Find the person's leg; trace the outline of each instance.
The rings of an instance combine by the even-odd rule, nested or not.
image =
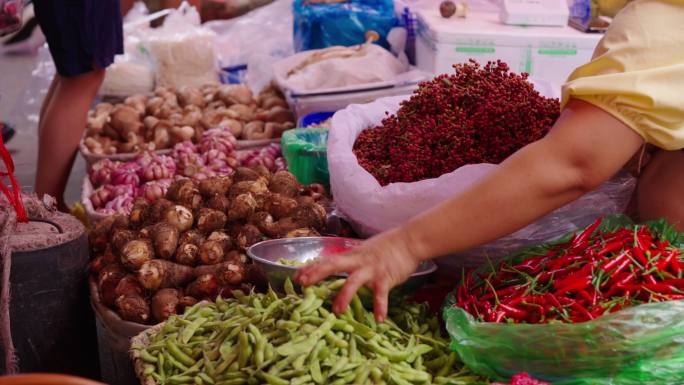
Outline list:
[[[79,141],[85,128],[88,110],[103,80],[105,71],[100,68],[85,74],[73,77],[61,77],[55,86],[53,93],[44,111],[39,138],[38,160],[36,176],[35,191],[40,196],[47,194],[54,196],[58,201],[59,207],[63,210],[67,209],[62,196],[72,167]]]
[[[684,231],[684,151],[660,151],[655,153],[639,178],[637,196],[640,220],[648,220],[664,218],[677,227],[680,231]]]
[[[42,125],[44,121],[45,110],[46,110],[52,99],[54,94],[54,91],[58,84],[60,79],[60,74],[55,74],[51,82],[40,109],[39,121],[39,125],[38,129],[39,135],[42,131]]]

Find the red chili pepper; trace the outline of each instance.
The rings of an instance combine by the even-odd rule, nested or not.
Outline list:
[[[562,307],[561,303],[559,301],[555,295],[551,293],[548,292],[544,294],[544,295],[548,302],[554,306],[558,309],[561,309]]]
[[[656,268],[661,271],[664,271],[671,262],[674,259],[675,255],[673,251],[670,251],[665,258],[661,260],[656,264]]]
[[[505,318],[506,314],[506,312],[502,311],[496,311],[494,317],[494,321],[492,322],[499,323]]]
[[[577,293],[579,297],[580,297],[590,303],[592,302],[593,298],[586,290],[579,290]]]
[[[599,305],[600,306],[597,306],[593,309],[592,309],[590,313],[591,313],[592,317],[596,318],[602,315],[606,310],[605,308]]]
[[[671,279],[668,279],[661,282],[662,284],[671,285],[680,289],[684,289],[684,278],[675,278]]]
[[[605,263],[601,265],[600,269],[604,271],[604,272],[608,272],[623,261],[623,260],[627,258],[627,251],[623,250],[619,255],[611,259],[610,259]]]
[[[653,276],[649,274],[649,275],[644,276],[644,280],[649,284],[656,284],[657,282],[654,276]]]
[[[637,261],[645,267],[649,265],[649,262],[644,253],[642,248],[632,248],[632,253]]]
[[[611,274],[617,274],[619,273],[632,263],[631,259],[627,258],[625,258],[615,269]]]
[[[678,275],[682,273],[682,269],[681,264],[678,259],[676,257],[672,259],[670,266],[672,270],[672,272],[676,275]]]
[[[604,217],[600,217],[593,223],[584,230],[575,236],[572,242],[572,247],[573,249],[585,243],[602,222]]]
[[[606,246],[599,251],[598,250],[598,255],[603,255],[613,251],[623,249],[624,247],[624,242],[622,241],[615,241],[604,245]]]
[[[661,283],[648,283],[642,285],[643,288],[659,294],[671,294],[675,291],[679,291],[676,287],[669,285]]]
[[[567,293],[574,292],[580,290],[585,289],[591,285],[591,276],[587,277],[581,277],[574,281],[569,283],[558,290],[554,293],[557,297],[563,295]]]
[[[587,319],[590,320],[594,319],[593,315],[584,307],[575,301],[574,303],[570,304],[570,307],[576,311]]]
[[[541,265],[546,257],[544,256],[539,256],[537,257],[530,258],[521,263],[512,267],[515,269],[531,274],[535,274],[541,270]]]
[[[671,294],[670,296],[669,294],[669,299],[672,300],[680,300],[684,299],[684,294]]]
[[[528,316],[528,312],[514,307],[503,304],[499,304],[498,307],[505,311],[506,315],[510,315],[513,318],[521,320],[526,318]]]

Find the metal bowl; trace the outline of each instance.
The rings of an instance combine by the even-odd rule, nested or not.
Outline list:
[[[274,290],[281,290],[286,279],[292,279],[299,266],[285,265],[277,262],[284,259],[304,263],[320,257],[343,253],[352,249],[360,244],[361,240],[337,237],[303,237],[301,238],[291,238],[268,240],[255,244],[248,249],[247,253],[266,278]],[[437,265],[430,261],[424,261],[407,281],[393,290],[392,295],[409,295],[427,282],[432,273],[436,271]],[[345,277],[347,274],[340,274],[336,277]]]

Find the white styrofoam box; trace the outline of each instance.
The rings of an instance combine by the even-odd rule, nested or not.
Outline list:
[[[318,112],[337,111],[345,108],[351,104],[363,104],[371,102],[383,97],[410,94],[418,87],[418,82],[393,86],[388,86],[371,89],[357,90],[353,91],[322,94],[317,94],[299,95],[285,92],[288,103],[298,117],[302,117],[310,113]]]
[[[494,60],[501,60],[507,63],[513,72],[526,72],[537,78],[561,85],[574,69],[590,60],[601,35],[583,33],[570,27],[528,27],[505,25],[500,22],[498,14],[494,12],[472,12],[464,19],[453,18],[445,19],[440,16],[438,9],[434,8],[417,10],[419,36],[416,43],[416,63],[418,68],[434,74],[453,73],[452,64],[467,62],[471,57],[482,64]]]
[[[503,0],[499,15],[501,23],[513,25],[536,26],[548,26],[563,27],[567,25],[569,16],[569,9],[566,0]]]

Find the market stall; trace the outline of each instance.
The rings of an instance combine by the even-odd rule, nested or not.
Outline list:
[[[103,87],[89,114],[79,151],[88,166],[80,178],[84,227],[71,216],[57,213],[49,199],[41,201],[4,187],[0,248],[3,264],[1,319],[13,321],[1,331],[5,372],[64,371],[119,385],[480,384],[681,384],[684,331],[684,235],[664,221],[637,223],[627,217],[637,178],[626,169],[578,199],[543,216],[514,233],[472,249],[418,264],[414,274],[390,292],[388,317],[380,322],[374,315],[372,290],[362,286],[345,311],[333,312],[334,301],[348,277],[341,273],[313,286],[299,287],[296,272],[321,258],[342,258],[369,237],[395,228],[479,183],[519,150],[545,137],[560,116],[559,86],[575,67],[588,60],[601,36],[568,24],[569,17],[583,26],[577,0],[570,15],[565,3],[533,18],[508,0],[499,6],[489,2],[277,1],[232,20],[201,24],[198,11],[189,5],[149,15],[142,3],[132,9],[125,28],[126,51],[107,72]],[[29,321],[32,313],[16,302],[16,295],[38,295],[42,286],[61,295],[37,315],[49,319],[61,351],[73,361],[73,368],[40,359],[54,354],[43,344],[32,344],[38,363],[14,360],[15,353],[28,357],[30,332],[15,325]],[[45,273],[31,279],[24,254],[34,252],[46,260],[42,269],[57,271],[60,285],[47,286]],[[21,230],[25,205],[31,219],[58,225]],[[43,242],[34,248],[15,241],[33,231]],[[2,151],[7,177],[14,173],[9,155]],[[73,244],[66,252],[53,241]],[[44,340],[46,326],[33,332]],[[160,26],[152,29],[150,21],[164,19]],[[71,252],[73,265],[62,263]]]

